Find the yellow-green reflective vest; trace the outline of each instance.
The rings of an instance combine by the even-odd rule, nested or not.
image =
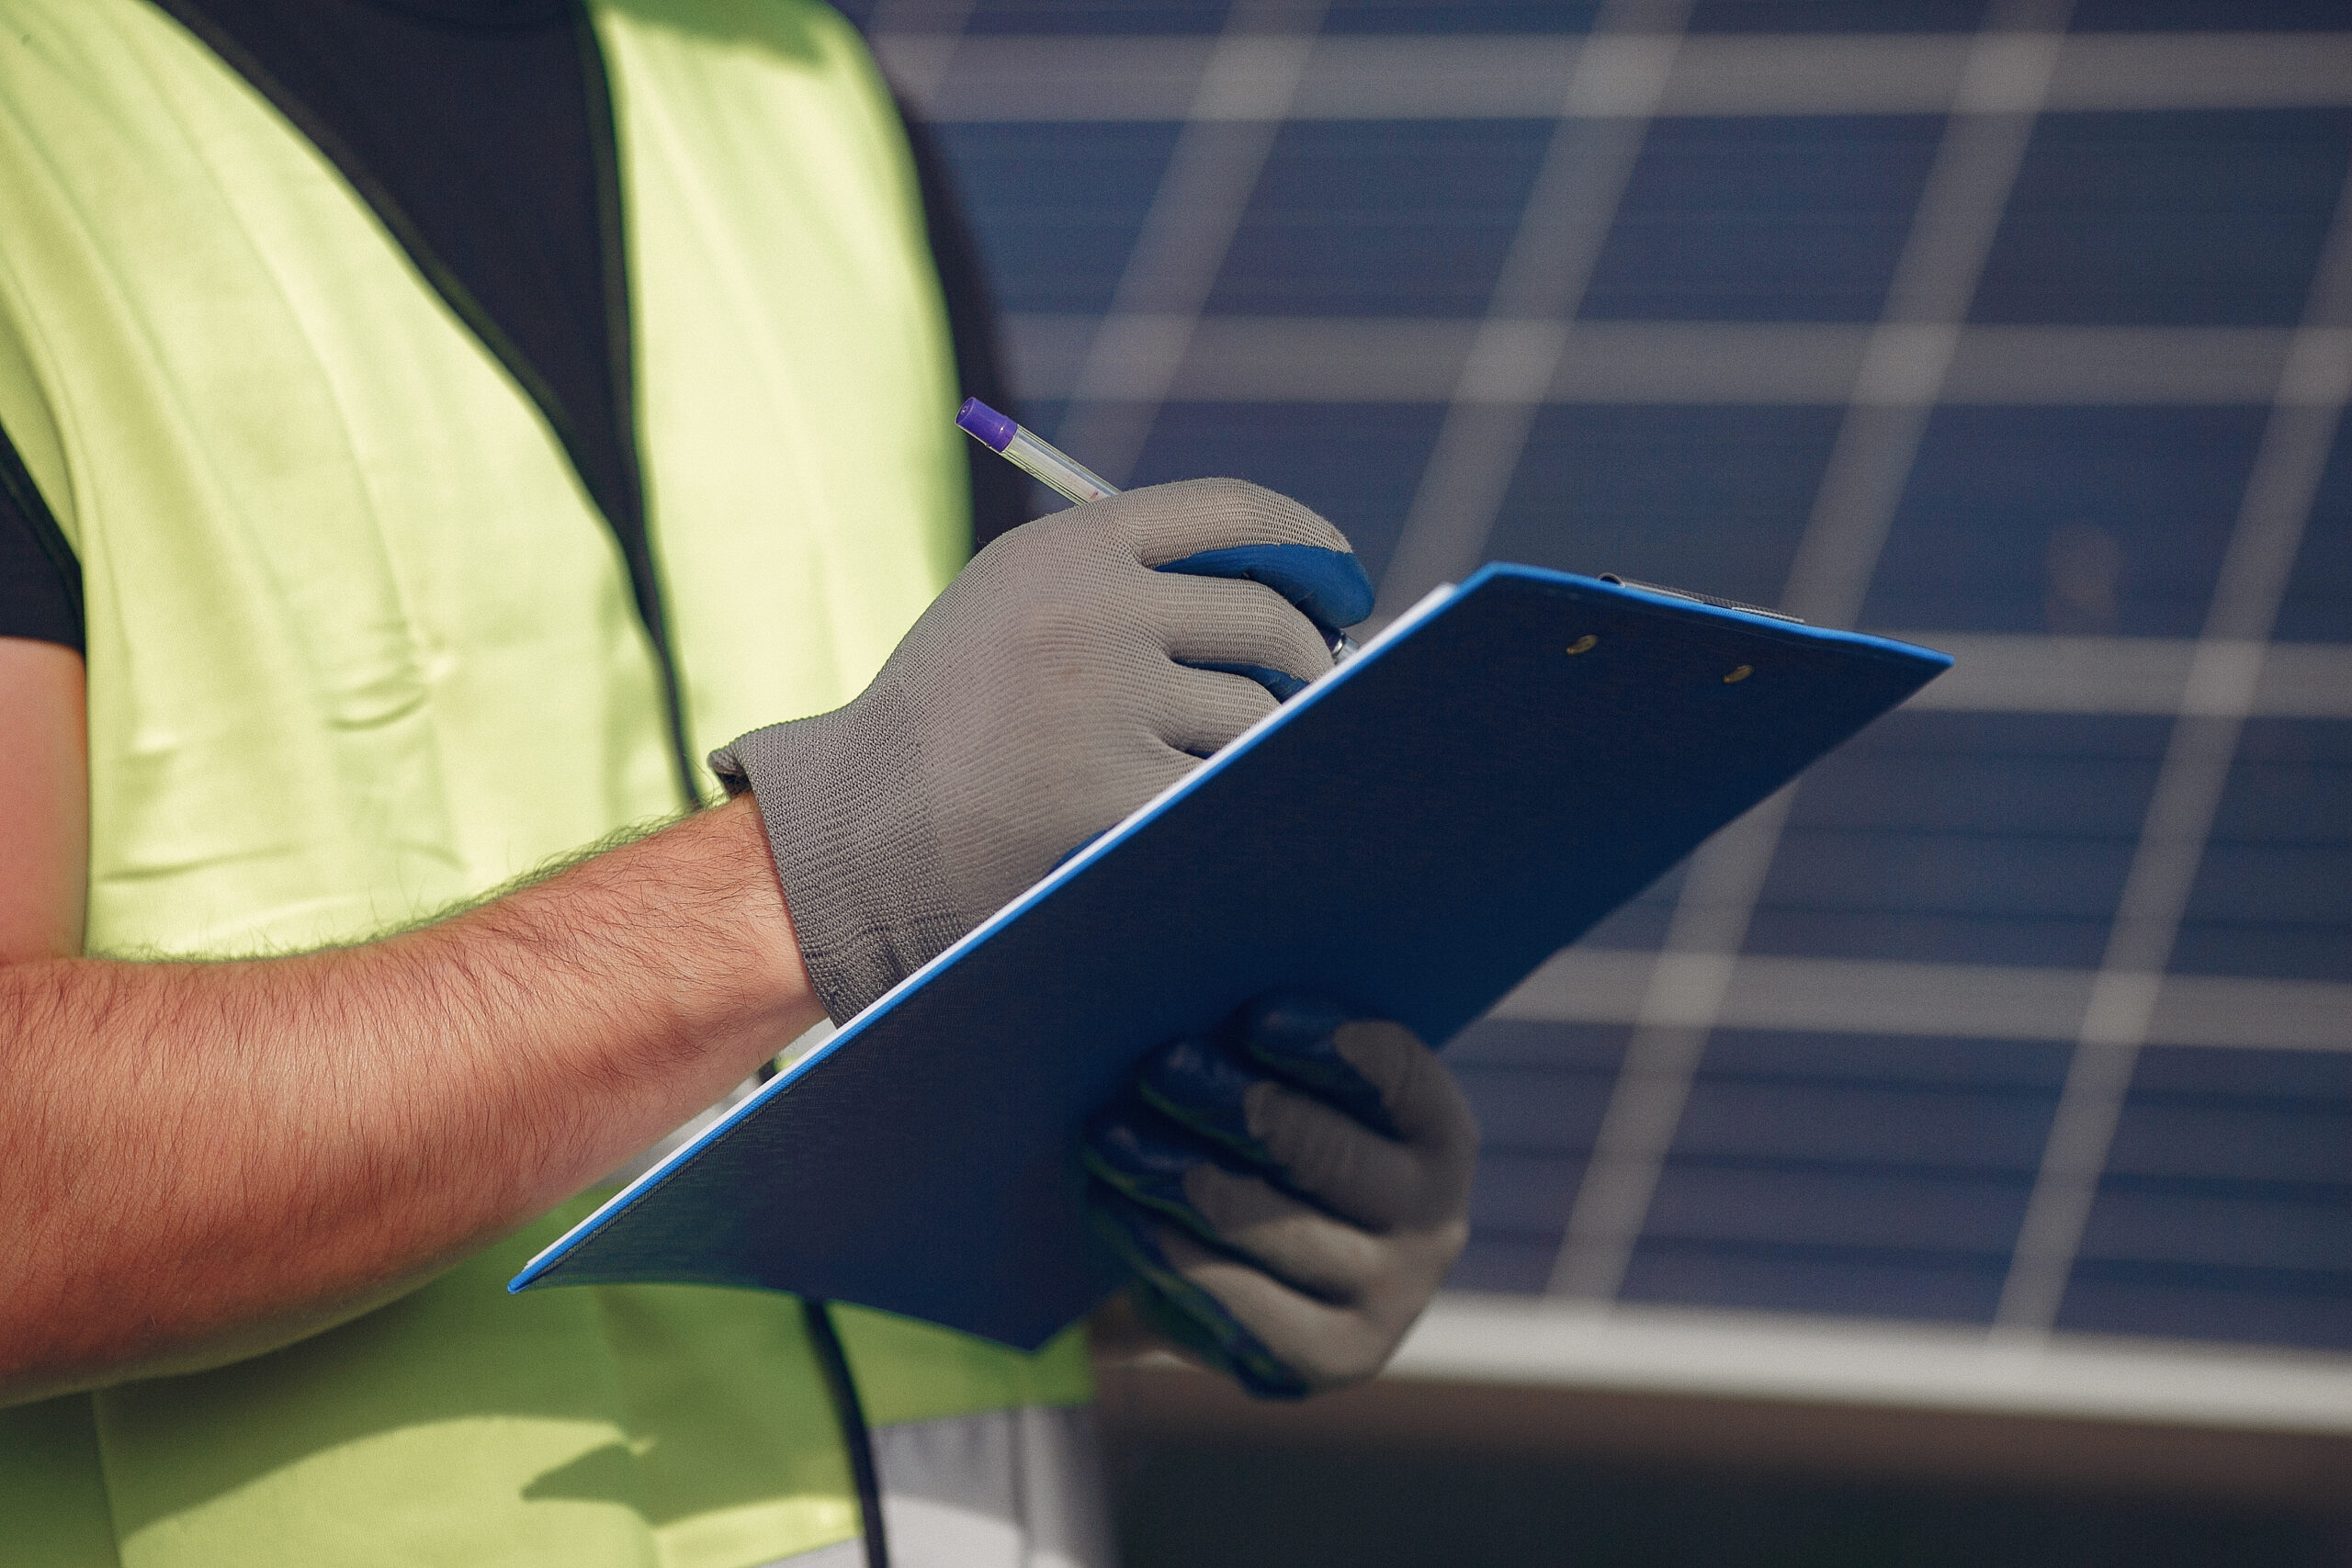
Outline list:
[[[249,954],[356,939],[446,906],[677,803],[658,664],[616,546],[543,417],[319,151],[201,42],[144,0],[0,0],[0,421],[81,562],[86,632],[92,825],[88,946],[113,954]],[[853,695],[961,560],[969,536],[944,321],[901,134],[887,93],[846,25],[808,0],[590,0],[614,101],[650,527],[695,754],[760,723],[831,708]],[[503,1280],[586,1207],[584,1199],[391,1306],[288,1348],[220,1370],[0,1411],[0,1562],[47,1565],[419,1564],[707,1565],[857,1562],[858,1507],[838,1427],[793,1301],[687,1286],[503,1292]],[[845,1311],[841,1326],[877,1448],[900,1562],[1083,1562],[1094,1553],[1076,1413],[1091,1393],[1077,1335],[1033,1358],[882,1314]]]

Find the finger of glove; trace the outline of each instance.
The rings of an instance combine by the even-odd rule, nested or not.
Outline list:
[[[1407,1143],[1428,1150],[1442,1161],[1465,1165],[1474,1160],[1479,1139],[1475,1116],[1459,1085],[1439,1056],[1405,1026],[1393,1021],[1363,1019],[1342,1023],[1332,1033],[1333,1049],[1375,1088],[1397,1131]]]
[[[1349,552],[1351,547],[1339,530],[1303,503],[1247,481],[1226,478],[1204,478],[1131,490],[1080,509],[1101,523],[1123,528],[1143,565],[1155,567],[1208,551],[1250,545],[1290,544]]]
[[[1210,1238],[1252,1260],[1292,1287],[1336,1305],[1356,1303],[1382,1278],[1388,1266],[1387,1250],[1380,1239],[1257,1179],[1204,1163],[1184,1173],[1180,1181],[1193,1213],[1205,1222]]]
[[[1109,766],[1053,773],[1076,809],[1059,813],[1056,823],[1070,829],[1066,840],[1050,846],[1053,858],[1035,867],[1019,886],[1024,886],[1091,845],[1133,812],[1199,766],[1205,750],[1196,755],[1160,743],[1172,729],[1163,717],[1185,695],[1172,692],[1159,696],[1142,717],[1126,720],[1136,732],[1135,744],[1115,753]],[[1227,677],[1266,699],[1263,688],[1236,677]],[[1190,720],[1174,728],[1188,731],[1215,726]]]
[[[1156,1051],[1137,1072],[1134,1087],[1139,1099],[1179,1126],[1239,1159],[1261,1166],[1271,1160],[1267,1152],[1249,1130],[1246,1100],[1248,1089],[1262,1079],[1208,1038],[1182,1037]]]
[[[1150,596],[1153,615],[1171,658],[1189,664],[1219,666],[1253,665],[1283,671],[1304,682],[1329,671],[1334,662],[1329,646],[1311,620],[1272,590],[1252,581],[1178,575],[1155,587]]]
[[[1139,760],[1129,771],[1133,788],[1115,802],[1116,811],[1102,825],[1102,832],[1116,827],[1126,817],[1198,767],[1205,752],[1194,753],[1184,748],[1170,749],[1162,745],[1148,761]],[[1238,697],[1231,699],[1236,716],[1246,707],[1254,712],[1251,703],[1261,701],[1266,707],[1273,705],[1263,688],[1237,677],[1220,677],[1243,688]],[[1179,675],[1189,676],[1194,672],[1179,671]],[[1199,725],[1186,725],[1183,728],[1196,728]],[[1231,722],[1227,717],[1218,723]]]
[[[1110,1252],[1134,1276],[1136,1303],[1148,1322],[1211,1366],[1226,1371],[1260,1397],[1295,1398],[1310,1392],[1307,1383],[1273,1354],[1214,1296],[1178,1273],[1167,1256],[1161,1236],[1174,1234],[1136,1205],[1097,1185],[1090,1190],[1087,1207],[1091,1224]]]
[[[1321,1100],[1270,1080],[1252,1086],[1247,1093],[1248,1126],[1276,1162],[1280,1178],[1296,1191],[1375,1233],[1441,1215],[1446,1209],[1417,1149],[1385,1136]]]
[[[1376,1087],[1335,1049],[1336,1030],[1358,1015],[1340,1005],[1310,993],[1274,992],[1257,998],[1237,1014],[1229,1032],[1240,1055],[1297,1088],[1306,1089],[1385,1135],[1401,1138]]]
[[[994,865],[1012,867],[1007,897],[1087,850],[1136,809],[1200,765],[1201,758],[1156,743],[1156,716],[1136,746],[1113,759],[1110,766],[1051,773],[1065,786],[1060,801],[1068,809],[1041,815],[1038,830],[1023,843],[1003,835],[1001,818],[991,822],[990,830],[1000,835],[989,843]]]
[[[1126,1197],[1207,1233],[1207,1221],[1192,1211],[1190,1195],[1182,1185],[1184,1175],[1211,1157],[1207,1147],[1147,1106],[1125,1096],[1090,1120],[1080,1147],[1080,1162],[1096,1179]]]
[[[1243,675],[1170,665],[1170,699],[1160,707],[1159,736],[1165,744],[1190,758],[1203,758],[1214,753],[1277,707],[1277,701],[1265,686]]]
[[[1374,1316],[1326,1303],[1295,1290],[1245,1261],[1214,1250],[1171,1228],[1164,1226],[1156,1238],[1174,1274],[1209,1297],[1271,1353],[1272,1357],[1310,1388],[1327,1388],[1370,1378],[1385,1365],[1407,1325],[1392,1327]]]

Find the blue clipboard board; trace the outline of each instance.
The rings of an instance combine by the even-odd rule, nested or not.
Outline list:
[[[1550,956],[1665,874],[1708,837],[1951,664],[1947,655],[1600,580],[1495,564],[1439,594],[918,972],[536,1258],[508,1288],[656,1280],[775,1289],[900,1313],[1029,1349],[1092,1308],[1119,1280],[1088,1237],[1074,1154],[1081,1126],[1155,1045],[1213,1025],[1247,999],[1279,987],[1322,992],[1445,1043]]]

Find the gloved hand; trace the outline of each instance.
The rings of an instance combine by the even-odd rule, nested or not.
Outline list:
[[[1135,490],[1022,525],[984,548],[915,623],[865,691],[842,709],[747,733],[710,759],[730,793],[751,790],[760,808],[803,958],[829,1014],[844,1021],[1272,709],[1277,701],[1332,664],[1319,626],[1346,625],[1370,612],[1373,591],[1340,533],[1300,503],[1238,479],[1202,479]]]
[[[1216,1039],[1182,1039],[1147,1060],[1129,1096],[1094,1120],[1082,1152],[1097,1229],[1136,1273],[1135,1303],[1153,1325],[1261,1396],[1292,1397],[1369,1378],[1381,1370],[1464,1247],[1478,1132],[1465,1099],[1439,1057],[1399,1023],[1353,1018],[1328,1004],[1289,998],[1253,1004]]]

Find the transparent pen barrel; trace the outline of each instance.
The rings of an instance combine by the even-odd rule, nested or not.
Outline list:
[[[1004,457],[1024,471],[1072,502],[1083,503],[1118,494],[1118,489],[1046,444],[1033,437],[1027,430],[1018,427],[1001,452]]]

